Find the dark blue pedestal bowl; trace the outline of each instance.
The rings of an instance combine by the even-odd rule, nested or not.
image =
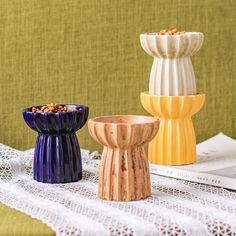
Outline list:
[[[82,178],[82,167],[80,147],[75,132],[83,127],[87,120],[89,111],[88,107],[80,105],[72,105],[60,104],[67,107],[73,112],[59,112],[55,113],[31,112],[32,107],[24,109],[22,113],[25,121],[29,127],[38,133],[38,135],[35,147],[34,158],[34,179],[40,182],[49,183],[67,183],[77,181]],[[36,108],[40,108],[42,106],[36,106]]]

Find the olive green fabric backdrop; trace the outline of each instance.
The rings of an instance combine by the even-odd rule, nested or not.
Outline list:
[[[36,134],[24,124],[21,114],[22,108],[49,102],[86,104],[90,107],[90,117],[111,114],[146,114],[140,103],[139,96],[140,92],[147,90],[152,58],[142,50],[139,41],[139,34],[146,31],[150,32],[169,27],[176,27],[190,31],[200,31],[205,33],[205,40],[202,50],[192,58],[196,75],[198,92],[206,93],[206,103],[203,109],[196,115],[195,124],[198,141],[202,140],[222,131],[231,136],[236,137],[235,102],[235,76],[236,56],[235,37],[236,5],[234,0],[223,1],[219,0],[163,0],[141,1],[119,0],[115,1],[103,0],[0,0],[0,78],[1,82],[0,95],[0,142],[21,149],[31,148],[34,144]],[[93,149],[98,148],[97,144],[90,138],[86,126],[79,132],[80,142],[82,147]]]
[[[3,236],[51,236],[55,235],[53,231],[48,227],[40,221],[39,221],[28,216],[20,212],[0,204],[0,235]]]
[[[26,107],[50,102],[65,103],[78,103],[90,106],[90,117],[112,114],[146,114],[140,103],[139,93],[148,89],[148,83],[152,60],[140,47],[139,38],[139,33],[156,31],[163,28],[176,27],[189,31],[200,31],[205,33],[205,41],[202,49],[192,58],[196,75],[198,92],[206,92],[206,103],[203,109],[196,115],[194,120],[198,142],[221,131],[236,138],[236,117],[235,113],[236,83],[235,73],[236,61],[236,39],[235,35],[236,21],[236,0],[135,0],[4,0],[0,0],[0,120],[0,142],[21,149],[31,148],[34,144],[36,135],[25,125],[21,116],[21,110]],[[98,145],[90,138],[86,126],[78,134],[82,148],[97,149]]]

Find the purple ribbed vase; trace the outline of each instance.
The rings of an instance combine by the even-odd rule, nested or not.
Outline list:
[[[25,121],[29,127],[38,133],[38,135],[35,147],[34,158],[34,179],[40,182],[49,183],[67,183],[77,181],[82,178],[82,166],[80,148],[75,132],[84,126],[87,120],[89,111],[88,107],[80,105],[70,105],[60,104],[67,107],[74,112],[42,113],[31,112],[32,107],[24,109],[22,113]],[[37,106],[39,109],[41,106]]]

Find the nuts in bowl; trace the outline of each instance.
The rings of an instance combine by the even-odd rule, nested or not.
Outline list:
[[[49,103],[51,104],[47,104],[41,107],[32,107],[31,111],[34,112],[45,112],[43,113],[50,112],[56,113],[59,112],[73,112],[73,110],[68,108],[68,107],[54,103]]]
[[[163,29],[156,33],[146,33],[144,34],[153,35],[182,35],[186,33],[185,31],[181,31],[175,28],[171,29]]]
[[[159,35],[178,35],[185,34],[185,31],[180,31],[175,28],[173,29],[164,29],[158,32]]]
[[[82,178],[82,167],[80,147],[76,134],[77,131],[84,126],[88,118],[89,108],[83,105],[75,104],[57,104],[52,103],[44,105],[25,108],[22,112],[23,116],[26,123],[30,128],[38,133],[38,136],[36,142],[34,156],[34,179],[40,182],[47,183],[65,183],[77,181]]]

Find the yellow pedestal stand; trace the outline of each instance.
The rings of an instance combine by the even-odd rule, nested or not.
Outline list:
[[[191,117],[200,110],[204,103],[205,99],[205,95],[201,94],[185,96],[161,96],[151,95],[147,92],[143,92],[141,95],[141,102],[146,111],[156,117],[160,119],[160,127],[157,135],[149,144],[148,157],[150,162],[155,164],[172,165],[180,165],[194,163],[196,160],[196,141],[194,129],[192,122]]]

